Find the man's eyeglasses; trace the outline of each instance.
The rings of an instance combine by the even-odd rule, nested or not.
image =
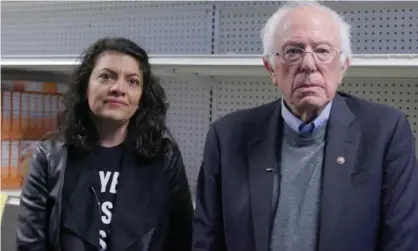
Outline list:
[[[279,57],[285,64],[290,65],[300,64],[302,61],[306,53],[311,53],[314,58],[319,62],[323,64],[327,64],[332,62],[335,58],[341,54],[341,51],[330,47],[318,47],[311,51],[307,51],[301,48],[295,47],[285,47],[281,53],[275,53],[275,55]]]

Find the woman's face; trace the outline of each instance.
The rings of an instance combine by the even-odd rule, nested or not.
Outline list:
[[[90,76],[87,91],[88,104],[91,111],[97,118],[111,121],[124,122],[128,121],[135,113],[138,108],[143,89],[143,78],[139,63],[134,58],[129,55],[113,51],[108,51],[100,55],[97,60],[93,70]]]

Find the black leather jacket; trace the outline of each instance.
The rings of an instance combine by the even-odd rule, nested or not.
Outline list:
[[[120,228],[116,227],[112,232],[115,238],[109,250],[116,251],[136,250],[147,251],[165,251],[169,250],[184,251],[191,249],[192,222],[193,208],[190,192],[180,152],[176,149],[165,155],[164,160],[132,168],[131,173],[127,170],[124,180],[120,181],[130,184],[128,189],[118,193],[118,196],[127,198],[116,203],[116,208],[120,207],[118,215],[114,215],[112,222],[120,220]],[[17,250],[22,251],[75,250],[79,251],[88,250],[99,250],[98,246],[93,245],[84,239],[86,234],[77,233],[66,239],[63,246],[62,233],[63,222],[62,218],[63,204],[64,170],[66,174],[72,169],[68,166],[72,157],[67,159],[68,152],[67,147],[62,143],[53,140],[49,140],[39,143],[33,155],[21,193],[17,232]],[[85,193],[76,198],[81,202],[76,207],[82,207],[90,203],[91,198]],[[87,222],[86,215],[76,215],[74,221],[81,222]],[[94,206],[85,210],[95,210]],[[123,171],[119,179],[122,179]]]

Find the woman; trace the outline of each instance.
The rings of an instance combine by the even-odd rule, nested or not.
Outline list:
[[[64,98],[65,108],[59,122],[60,140],[54,139],[44,141],[39,144],[32,159],[21,193],[20,212],[18,217],[17,250],[43,251],[48,250],[76,251],[95,250],[119,251],[172,250],[190,250],[193,207],[189,188],[181,155],[174,142],[165,136],[168,132],[165,123],[166,110],[165,94],[162,88],[153,76],[146,52],[133,42],[123,38],[107,38],[96,41],[84,54],[80,64],[75,71],[75,78]]]

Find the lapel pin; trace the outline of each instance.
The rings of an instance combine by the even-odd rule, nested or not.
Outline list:
[[[345,162],[345,161],[344,157],[338,157],[337,159],[337,163],[340,164],[344,164]]]
[[[274,172],[275,169],[273,168],[266,168],[266,171],[269,172]]]

